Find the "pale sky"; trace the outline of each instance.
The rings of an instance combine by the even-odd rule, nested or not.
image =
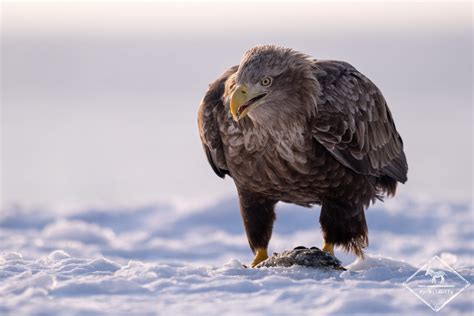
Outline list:
[[[469,2],[447,1],[410,1],[405,1],[282,1],[278,2],[270,1],[216,1],[212,2],[184,1],[51,1],[3,1],[2,27],[6,27],[8,32],[34,33],[105,32],[161,32],[167,30],[216,32],[220,29],[239,31],[250,31],[256,28],[268,27],[277,31],[319,26],[332,30],[344,30],[348,28],[361,29],[407,31],[414,30],[437,30],[458,29],[470,24],[472,12],[469,8]]]

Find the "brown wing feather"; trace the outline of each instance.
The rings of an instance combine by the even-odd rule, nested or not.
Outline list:
[[[237,71],[238,66],[234,66],[221,75],[217,80],[210,84],[208,90],[205,95],[200,104],[198,112],[198,125],[201,141],[209,163],[214,171],[219,177],[224,178],[226,174],[230,175],[224,154],[222,142],[216,117],[218,111],[223,111],[225,110],[222,98],[224,93],[226,79]]]
[[[380,176],[388,176],[397,181],[404,183],[407,179],[407,164],[405,155],[403,151],[403,142],[395,127],[392,117],[385,100],[379,89],[367,78],[350,65],[344,62],[336,61],[315,61],[315,75],[321,86],[321,90],[318,96],[318,111],[312,123],[313,136],[344,165],[361,174]]]

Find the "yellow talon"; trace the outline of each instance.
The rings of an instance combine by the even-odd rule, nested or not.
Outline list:
[[[253,261],[252,260],[251,267],[253,268],[261,262],[267,259],[268,257],[267,250],[264,248],[257,248],[256,250],[256,254]]]
[[[322,250],[329,253],[333,256],[334,256],[334,246],[333,244],[324,242]]]

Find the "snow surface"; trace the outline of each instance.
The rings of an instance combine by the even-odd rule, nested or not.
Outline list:
[[[439,256],[470,282],[474,283],[473,246],[474,234],[472,206],[467,202],[450,202],[400,197],[372,207],[366,212],[370,231],[370,243],[366,259],[362,261],[340,251],[335,251],[349,271],[325,272],[302,267],[247,269],[241,266],[252,258],[245,238],[236,199],[230,199],[199,208],[188,209],[165,204],[136,208],[108,209],[88,209],[70,212],[12,207],[0,212],[0,315],[44,314],[80,314],[243,315],[262,315],[388,314],[433,315],[433,311],[401,285],[404,281],[435,255]],[[277,220],[269,251],[279,251],[299,246],[320,246],[321,240],[318,222],[319,208],[307,209],[281,203],[277,208]],[[440,311],[441,315],[473,315],[474,290],[469,287]]]

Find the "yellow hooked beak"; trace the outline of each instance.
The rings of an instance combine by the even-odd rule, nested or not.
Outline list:
[[[254,103],[264,96],[266,95],[261,93],[261,95],[250,93],[249,89],[244,85],[239,85],[231,95],[230,104],[230,109],[232,116],[235,121],[238,121],[243,118],[247,115],[249,111],[255,107]]]

